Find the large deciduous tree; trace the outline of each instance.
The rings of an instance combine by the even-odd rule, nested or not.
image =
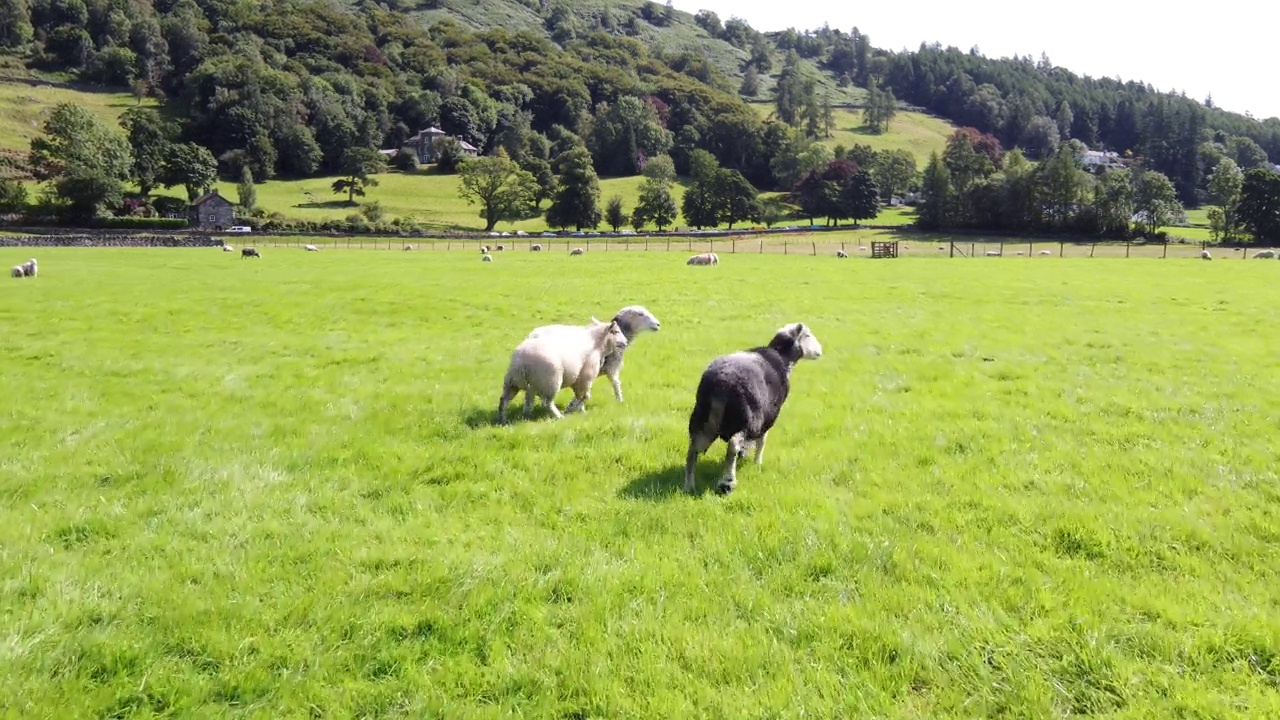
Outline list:
[[[1169,178],[1160,172],[1149,170],[1143,170],[1134,178],[1134,207],[1139,225],[1148,236],[1154,236],[1159,228],[1175,222],[1183,207],[1178,201],[1177,192]]]
[[[533,175],[508,158],[504,150],[500,149],[496,155],[472,158],[463,162],[459,168],[460,184],[460,196],[470,203],[481,205],[479,214],[486,222],[485,231],[492,231],[498,222],[520,220],[535,216],[538,212],[535,201],[538,191],[538,184]]]
[[[135,107],[127,110],[121,115],[120,124],[125,129],[132,152],[132,177],[137,183],[142,196],[147,196],[159,183],[178,128],[153,109]]]
[[[652,224],[660,231],[674,223],[678,213],[678,209],[671,195],[671,187],[676,178],[674,164],[669,156],[661,155],[648,160],[643,171],[645,178],[641,185],[638,200],[632,214],[632,226],[638,231],[648,224]]]
[[[547,211],[546,218],[548,226],[560,228],[573,227],[577,230],[598,227],[603,218],[599,207],[600,189],[598,176],[592,164],[590,152],[583,146],[575,146],[556,158],[558,173],[557,189],[553,200]]]
[[[203,146],[192,143],[178,143],[170,146],[164,169],[160,179],[166,188],[183,185],[187,192],[188,200],[193,201],[212,187],[217,178],[217,160],[209,150]]]
[[[887,200],[900,193],[906,192],[914,181],[917,174],[916,160],[912,152],[902,149],[884,151],[877,153],[876,158],[870,169],[883,198]]]
[[[29,158],[32,174],[39,180],[51,183],[55,194],[67,202],[71,213],[79,217],[91,217],[107,206],[120,203],[124,183],[129,179],[132,165],[132,153],[127,139],[81,106],[70,103],[63,103],[56,106],[43,126],[43,134],[32,140]]]
[[[364,188],[378,185],[378,181],[372,176],[386,170],[386,160],[382,154],[369,148],[349,148],[343,155],[340,165],[341,177],[332,184],[333,193],[348,193],[347,204],[355,204],[354,197],[358,195],[364,197],[366,193]]]
[[[1249,231],[1255,242],[1280,242],[1280,174],[1262,169],[1253,169],[1244,174],[1238,211],[1240,222]]]
[[[1208,200],[1214,205],[1209,212],[1211,232],[1216,242],[1228,242],[1235,239],[1240,225],[1238,213],[1244,178],[1244,174],[1234,160],[1228,157],[1223,157],[1208,178],[1207,185]]]

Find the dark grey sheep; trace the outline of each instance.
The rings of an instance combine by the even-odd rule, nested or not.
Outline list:
[[[735,488],[737,462],[750,446],[755,445],[755,463],[761,464],[767,434],[774,425],[789,394],[791,370],[799,360],[820,358],[823,351],[818,340],[803,323],[793,323],[780,328],[767,345],[718,357],[712,360],[702,374],[688,426],[690,441],[686,459],[684,486],[686,492],[694,493],[696,460],[718,437],[727,443],[727,450],[723,476],[716,487],[719,493],[729,493]]]
[[[254,248],[243,248],[241,252],[242,252],[242,259],[248,257],[261,257],[258,251]]]

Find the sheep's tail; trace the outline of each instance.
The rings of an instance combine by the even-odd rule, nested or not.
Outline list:
[[[720,397],[709,396],[700,392],[694,408],[691,414],[688,428],[690,439],[702,450],[711,444],[717,436],[724,417],[725,405],[725,400]]]

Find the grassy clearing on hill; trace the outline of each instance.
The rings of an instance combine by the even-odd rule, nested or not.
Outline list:
[[[711,268],[690,268],[668,253],[510,254],[484,265],[472,253],[274,252],[252,261],[210,250],[40,250],[41,277],[0,284],[0,373],[34,402],[6,403],[0,423],[11,450],[0,456],[1,707],[8,716],[440,716],[777,717],[1267,717],[1280,713],[1277,454],[1272,423],[1280,386],[1260,380],[1280,339],[1275,323],[1256,322],[1280,301],[1272,263],[866,261],[736,255]],[[687,417],[699,373],[711,356],[764,342],[781,323],[807,321],[824,344],[825,357],[795,368],[793,392],[760,467],[745,463],[731,497],[679,493]],[[664,323],[627,352],[624,405],[600,381],[587,414],[491,426],[507,355],[534,324],[583,320],[644,302]],[[717,443],[700,465],[700,487],[713,483],[724,447]],[[0,249],[10,265],[29,253]]]
[[[74,88],[50,85],[33,85],[25,83],[2,81],[0,85],[0,149],[29,152],[31,140],[40,135],[43,122],[58,103],[69,102],[84,107],[114,127],[118,127],[118,118],[127,109],[138,105],[137,99],[128,92],[102,92],[78,86]],[[154,101],[149,99],[142,104],[154,107]]]
[[[867,145],[878,151],[901,149],[906,149],[914,155],[919,169],[923,169],[931,152],[944,150],[947,139],[956,128],[945,120],[922,112],[899,110],[892,121],[888,132],[874,135],[862,127],[862,110],[853,108],[834,108],[835,128],[831,137],[822,141],[833,147],[839,144],[847,148],[858,144]],[[762,118],[770,115],[774,109],[773,103],[751,103]]]

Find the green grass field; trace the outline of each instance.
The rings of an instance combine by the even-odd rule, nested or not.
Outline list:
[[[885,717],[1271,717],[1280,712],[1280,563],[1275,416],[1280,386],[1266,379],[1280,335],[1272,321],[1280,263],[1119,260],[878,261],[723,254],[719,267],[687,268],[680,253],[504,253],[484,264],[473,253],[268,249],[258,261],[210,250],[40,250],[41,277],[0,284],[0,370],[10,394],[0,420],[6,451],[0,459],[0,707],[6,717]],[[743,464],[732,496],[679,492],[687,419],[699,373],[713,356],[765,342],[777,326],[806,321],[824,344],[824,357],[795,368],[792,392],[761,465]],[[600,380],[586,414],[491,425],[508,354],[534,325],[607,316],[626,303],[645,303],[664,323],[628,350],[622,405]],[[713,484],[724,450],[718,442],[700,464],[700,488]],[[0,249],[0,266],[29,258],[31,249]]]
[[[355,207],[346,204],[346,195],[333,193],[331,187],[335,178],[316,178],[293,181],[270,181],[256,186],[258,206],[291,219],[320,221],[342,219],[359,212],[362,206],[377,202],[388,219],[398,217],[413,219],[432,228],[474,231],[483,229],[484,223],[479,214],[479,206],[469,204],[458,195],[459,175],[440,175],[432,171],[417,173],[388,172],[374,176],[379,185],[368,188],[365,198],[358,198]],[[601,179],[601,208],[615,194],[624,197],[624,209],[629,214],[634,208],[643,178],[635,176]],[[542,217],[530,220],[499,223],[497,230],[511,232],[519,230],[540,232],[548,228]],[[218,182],[219,193],[235,201],[238,197],[235,183]],[[676,183],[671,190],[678,207],[683,196],[684,185]],[[165,193],[183,198],[172,190]],[[544,201],[544,211],[550,201]]]

